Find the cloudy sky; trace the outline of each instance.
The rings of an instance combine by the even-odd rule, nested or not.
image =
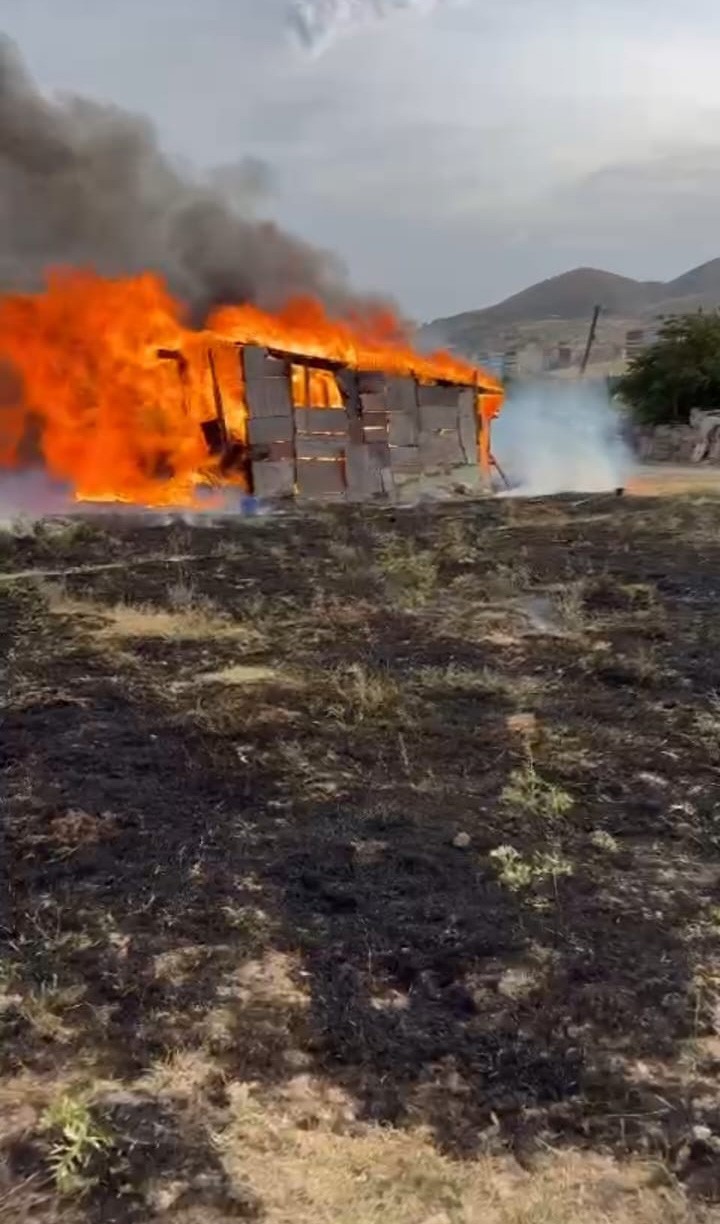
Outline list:
[[[263,209],[292,230],[341,254],[359,288],[389,291],[417,318],[425,319],[491,303],[535,280],[583,263],[645,278],[668,278],[720,253],[720,73],[717,68],[720,4],[713,0],[517,0],[420,0],[415,8],[350,27],[312,53],[289,34],[287,0],[0,0],[0,27],[17,42],[41,89],[88,94],[151,115],[172,155],[204,170],[256,157],[269,168],[257,174]]]

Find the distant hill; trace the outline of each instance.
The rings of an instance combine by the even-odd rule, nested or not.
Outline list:
[[[677,299],[699,294],[709,294],[716,298],[720,292],[720,258],[708,262],[695,268],[663,286],[664,292],[663,296],[670,300]]]
[[[670,282],[643,282],[593,268],[578,268],[534,285],[490,307],[436,320],[420,329],[420,337],[424,344],[448,344],[470,351],[495,339],[527,336],[529,331],[542,333],[535,325],[547,324],[545,331],[555,333],[566,323],[570,337],[589,320],[594,306],[601,304],[605,322],[613,319],[640,323],[661,314],[670,314],[705,307],[720,306],[720,259],[716,259],[691,270]]]

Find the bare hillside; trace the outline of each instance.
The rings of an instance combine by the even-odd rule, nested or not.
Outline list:
[[[596,303],[603,307],[604,326],[610,341],[620,340],[625,329],[653,320],[659,315],[720,306],[720,259],[715,259],[668,282],[653,281],[643,282],[594,268],[578,268],[536,284],[490,307],[436,320],[421,329],[422,339],[429,344],[446,344],[473,351],[484,346],[534,339],[551,343],[560,339],[572,342],[584,331]]]

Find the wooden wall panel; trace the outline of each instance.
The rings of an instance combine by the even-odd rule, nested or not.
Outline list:
[[[457,431],[445,434],[437,433],[429,433],[421,434],[419,448],[420,458],[422,469],[429,472],[448,469],[454,466],[463,466],[465,462]]]
[[[390,456],[391,466],[393,470],[419,474],[421,470],[421,461],[419,447],[415,446],[410,447],[394,446],[390,446]]]
[[[276,461],[264,460],[253,464],[253,487],[255,495],[261,498],[271,498],[292,496],[294,492],[295,478],[295,466],[293,461],[282,460]]]
[[[384,493],[384,486],[381,468],[374,460],[369,448],[363,444],[350,444],[346,456],[346,474],[348,500],[355,501],[361,501],[376,498]]]
[[[420,430],[425,433],[447,429],[458,429],[458,406],[457,402],[452,406],[446,405],[420,405],[419,414]]]
[[[243,345],[240,351],[241,360],[245,378],[257,380],[269,375],[277,377],[289,370],[289,362],[270,356],[266,348],[253,345]]]
[[[246,398],[250,419],[257,418],[292,416],[292,400],[289,376],[290,372],[290,362],[270,357],[265,349],[254,346],[245,346],[241,351],[240,357],[244,374]]]
[[[342,409],[312,408],[295,408],[295,422],[298,433],[316,434],[333,433],[346,434],[348,425],[347,413]]]
[[[359,371],[355,374],[357,389],[360,394],[378,394],[383,395],[386,388],[386,376],[383,372],[375,371]]]
[[[390,415],[388,419],[388,439],[391,445],[401,447],[413,446],[417,445],[419,435],[418,424],[415,414],[402,413],[398,412]]]
[[[386,401],[388,412],[405,412],[411,415],[416,411],[418,403],[417,393],[418,389],[415,379],[409,378],[394,377],[387,382]]]
[[[477,462],[478,456],[478,420],[475,401],[475,394],[474,390],[462,391],[460,402],[458,427],[461,447],[466,463],[473,464]]]
[[[271,442],[292,441],[294,433],[292,416],[279,416],[277,417],[251,417],[248,422],[248,439],[251,444],[262,444]]]
[[[344,456],[347,446],[347,438],[343,435],[310,435],[298,434],[296,438],[296,447],[298,459],[332,458]]]
[[[344,461],[298,460],[297,467],[298,493],[302,496],[309,498],[344,495],[346,488],[344,465]]]
[[[457,407],[461,389],[455,385],[448,386],[436,384],[430,385],[419,385],[417,391],[417,397],[420,408],[432,406],[453,409]]]

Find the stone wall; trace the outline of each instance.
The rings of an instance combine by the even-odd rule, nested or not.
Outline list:
[[[641,462],[670,462],[680,464],[690,463],[698,440],[698,434],[689,426],[659,426],[655,427],[635,427],[632,431],[631,438],[634,450]]]
[[[668,462],[677,464],[702,463],[720,467],[720,413],[705,413],[697,411],[691,414],[691,424],[684,425],[645,427],[632,426],[629,440],[641,462]]]

